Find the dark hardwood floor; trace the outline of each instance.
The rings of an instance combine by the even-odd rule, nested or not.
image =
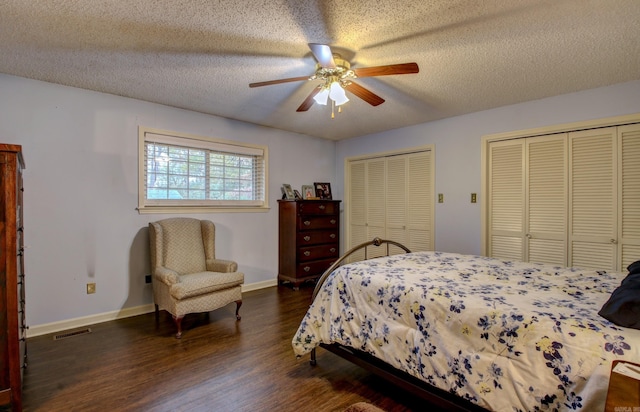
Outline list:
[[[235,303],[208,314],[188,314],[183,321],[183,337],[179,340],[174,338],[174,326],[170,315],[162,311],[157,322],[154,313],[92,325],[90,333],[53,341],[53,334],[28,338],[28,366],[25,371],[23,388],[24,410],[31,411],[339,411],[356,402],[367,401],[387,411],[433,410],[421,400],[325,350],[318,349],[318,365],[310,366],[308,356],[297,360],[291,347],[291,340],[309,304],[312,291],[311,287],[301,287],[298,292],[284,286],[243,293],[242,320],[237,323],[234,316]]]

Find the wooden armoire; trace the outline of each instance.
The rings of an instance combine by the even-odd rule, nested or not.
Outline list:
[[[22,172],[24,164],[20,145],[0,144],[0,296],[0,407],[16,411],[22,410],[22,371],[26,364],[26,335],[25,312],[23,240],[23,201]]]

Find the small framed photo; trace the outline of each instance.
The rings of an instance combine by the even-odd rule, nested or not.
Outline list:
[[[315,191],[313,185],[303,185],[302,188],[302,193],[303,199],[314,199],[316,198]]]
[[[326,183],[314,182],[316,197],[326,200],[332,200],[331,188],[330,183]]]
[[[294,200],[295,199],[295,195],[293,190],[290,184],[283,184],[282,187],[286,199],[290,200]]]

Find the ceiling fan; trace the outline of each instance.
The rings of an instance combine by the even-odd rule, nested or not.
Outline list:
[[[360,68],[352,68],[349,62],[345,60],[338,54],[332,52],[330,46],[322,44],[309,43],[309,48],[317,61],[315,74],[308,76],[304,76],[259,82],[248,84],[251,88],[297,81],[312,80],[321,80],[321,84],[316,87],[295,111],[302,112],[309,110],[314,103],[325,105],[330,97],[332,106],[340,106],[348,101],[345,90],[362,99],[373,106],[381,105],[386,100],[351,80],[361,77],[367,77],[402,74],[419,73],[418,63],[408,63]]]

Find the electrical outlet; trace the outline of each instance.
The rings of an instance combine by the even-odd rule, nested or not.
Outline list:
[[[87,294],[94,294],[96,291],[96,284],[94,283],[87,283],[86,290],[87,288]]]
[[[443,203],[444,201],[444,196],[441,192],[439,195],[438,193],[438,203]]]
[[[477,201],[477,194],[475,193],[471,193],[471,203],[476,203]]]
[[[145,283],[149,284],[152,283],[151,275],[145,275]]]

